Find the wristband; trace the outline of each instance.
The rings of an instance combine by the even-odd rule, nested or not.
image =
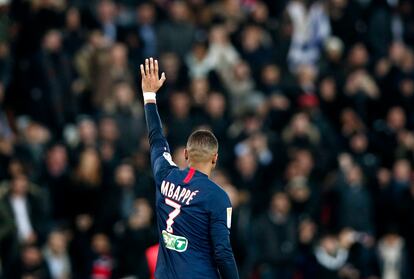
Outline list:
[[[154,92],[144,92],[143,95],[144,102],[151,101],[155,101],[156,99],[156,93]]]

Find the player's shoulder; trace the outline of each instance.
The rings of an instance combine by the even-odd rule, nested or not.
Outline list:
[[[204,181],[206,189],[209,191],[209,198],[212,203],[230,203],[229,197],[228,196],[224,189],[219,185],[210,179],[205,177]]]
[[[204,187],[213,193],[220,194],[226,194],[222,187],[206,176],[199,179],[201,179],[200,183],[201,182],[203,186]]]

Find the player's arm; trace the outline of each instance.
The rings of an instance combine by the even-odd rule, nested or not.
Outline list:
[[[214,205],[212,205],[210,223],[210,231],[214,252],[215,260],[222,279],[237,279],[239,278],[237,266],[234,257],[230,242],[231,210],[231,204],[226,194],[218,200],[214,200]]]
[[[151,158],[151,163],[156,183],[160,184],[164,178],[168,175],[171,170],[176,167],[171,158],[168,142],[167,141],[163,134],[162,126],[156,104],[156,94],[166,80],[165,74],[163,72],[160,79],[159,76],[158,61],[151,58],[145,60],[145,65],[140,65],[142,80],[141,84],[143,93],[146,121],[148,130]]]

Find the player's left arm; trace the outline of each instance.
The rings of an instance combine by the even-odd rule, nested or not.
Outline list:
[[[172,169],[177,167],[172,160],[168,143],[163,133],[162,126],[156,103],[156,94],[166,80],[165,74],[161,73],[161,78],[159,78],[159,72],[158,61],[151,58],[145,60],[145,65],[140,65],[142,80],[141,84],[143,93],[146,121],[148,130],[151,156],[151,163],[154,174],[154,178],[158,186]]]
[[[210,224],[210,231],[213,247],[215,259],[218,268],[222,279],[237,279],[239,278],[237,266],[234,257],[230,242],[230,235],[231,219],[232,209],[231,204],[227,195],[224,192],[219,199],[215,199],[211,209]]]

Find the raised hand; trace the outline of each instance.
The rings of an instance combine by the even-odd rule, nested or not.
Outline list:
[[[140,67],[141,74],[142,78],[141,87],[142,85],[142,90],[144,93],[147,92],[152,92],[156,93],[160,88],[162,86],[166,79],[166,77],[164,71],[161,75],[161,78],[159,78],[159,71],[158,60],[154,60],[152,57],[148,59],[145,59],[145,66],[141,64]]]

